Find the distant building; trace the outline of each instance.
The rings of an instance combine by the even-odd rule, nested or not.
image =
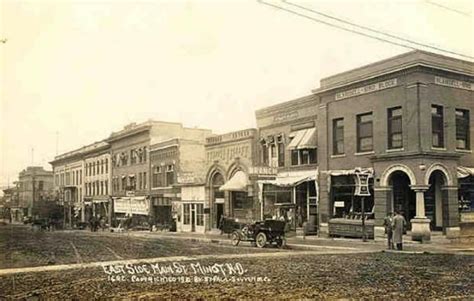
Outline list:
[[[114,199],[113,211],[117,218],[119,219],[129,216],[136,216],[135,222],[140,223],[149,218],[149,215],[152,210],[150,205],[151,201],[150,188],[150,146],[165,141],[176,138],[180,138],[192,140],[202,140],[211,135],[211,130],[184,127],[179,123],[156,121],[151,120],[140,124],[133,123],[125,126],[123,130],[112,133],[105,141],[110,144],[110,153],[112,165],[112,195]]]
[[[31,216],[33,215],[33,211],[36,201],[53,198],[53,191],[54,187],[53,180],[53,172],[45,170],[39,166],[30,166],[19,173],[18,182],[18,203],[19,207],[24,208],[26,215]]]
[[[18,182],[14,182],[14,186],[3,189],[2,205],[3,207],[3,215],[4,219],[7,219],[12,222],[23,222],[23,216],[27,216],[27,209],[19,206],[19,195]]]

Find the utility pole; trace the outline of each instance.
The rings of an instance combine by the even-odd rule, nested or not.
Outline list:
[[[361,199],[362,205],[361,203],[362,219],[362,238],[363,242],[366,242],[366,235],[365,218],[365,198],[364,195]]]

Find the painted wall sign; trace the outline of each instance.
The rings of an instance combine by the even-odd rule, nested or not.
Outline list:
[[[247,144],[240,144],[236,145],[230,146],[214,150],[207,151],[207,161],[210,162],[217,160],[221,160],[227,162],[232,160],[237,157],[244,158],[250,158],[251,154],[250,150],[250,146]]]
[[[461,89],[470,90],[474,90],[474,86],[472,83],[468,82],[451,79],[437,76],[435,76],[435,84],[445,86]]]
[[[283,122],[285,121],[297,119],[299,116],[299,112],[295,110],[293,111],[292,111],[281,113],[273,117],[273,121],[276,122]]]
[[[397,86],[397,78],[393,78],[395,79],[392,79],[376,83],[358,88],[336,93],[335,98],[335,100],[339,100],[356,96],[373,92]]]

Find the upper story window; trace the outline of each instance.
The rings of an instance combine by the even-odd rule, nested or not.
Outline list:
[[[444,146],[444,121],[443,106],[433,105],[431,109],[432,131],[432,146],[434,147],[438,147],[443,148]]]
[[[131,160],[130,164],[136,164],[137,162],[137,155],[136,151],[137,153],[136,149],[131,149],[130,152],[130,158],[131,158],[130,162]]]
[[[402,107],[396,107],[394,108],[389,108],[387,112],[388,120],[388,149],[397,149],[403,147],[402,124]]]
[[[268,147],[267,145],[263,143],[262,146],[262,162],[265,166],[266,165],[269,163],[268,156]]]
[[[299,165],[316,164],[317,162],[317,149],[296,149],[291,151],[292,165]]]
[[[373,116],[372,112],[369,113],[357,115],[357,152],[364,152],[373,151]]]
[[[455,109],[456,121],[456,149],[466,150],[470,150],[470,127],[469,110]]]
[[[108,171],[108,160],[106,157],[105,162],[105,172],[107,175]]]
[[[343,118],[333,119],[333,154],[335,155],[339,155],[344,154],[344,120]]]
[[[162,166],[157,166],[153,169],[152,182],[152,187],[154,188],[163,186],[163,172],[162,174],[163,169]]]
[[[166,185],[169,186],[173,185],[175,181],[174,165],[168,165],[166,168]]]

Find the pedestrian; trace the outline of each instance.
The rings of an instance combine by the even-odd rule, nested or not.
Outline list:
[[[94,216],[91,216],[89,220],[89,224],[91,232],[94,232],[94,224],[95,224],[94,220]]]
[[[106,221],[104,216],[103,215],[100,219],[100,227],[102,231],[105,231],[106,229]]]
[[[151,232],[153,232],[153,228],[155,224],[154,222],[154,218],[150,215],[148,219],[148,224],[150,233]]]
[[[392,226],[393,220],[393,214],[394,213],[390,212],[386,214],[388,215],[384,219],[385,233],[387,236],[388,249],[394,249],[393,236],[393,230]]]
[[[398,251],[403,249],[403,237],[404,229],[406,225],[406,221],[400,211],[396,211],[396,213],[393,219],[392,225],[393,231],[393,242],[396,246]]]

